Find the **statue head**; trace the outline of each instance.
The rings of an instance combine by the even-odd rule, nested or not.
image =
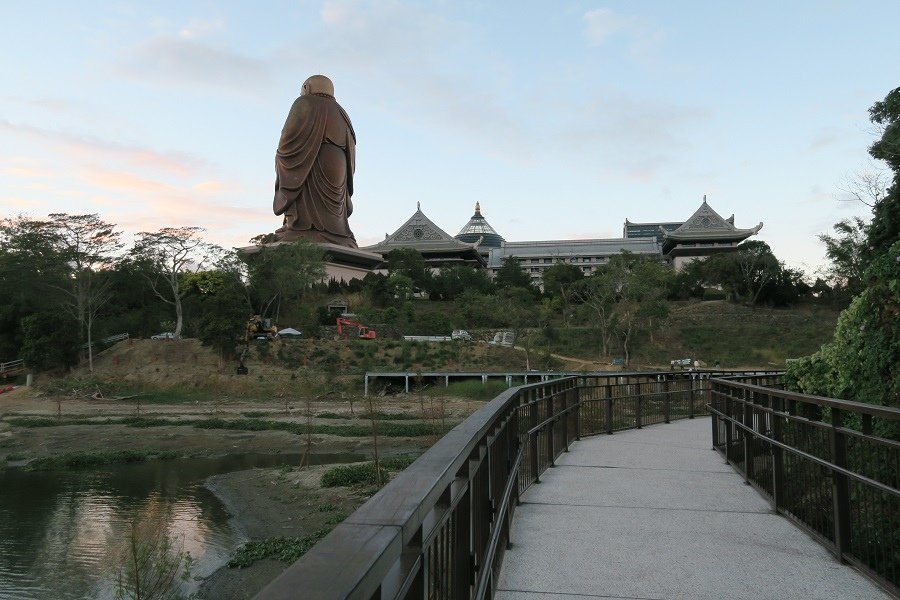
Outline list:
[[[326,94],[330,96],[334,96],[334,87],[332,81],[327,77],[323,75],[313,75],[304,82],[301,89],[301,95],[318,94]]]

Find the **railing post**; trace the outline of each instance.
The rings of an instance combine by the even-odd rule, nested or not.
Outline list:
[[[779,446],[773,445],[772,449],[773,467],[773,499],[776,511],[785,507],[784,468],[784,450]],[[772,432],[773,439],[778,442],[783,442],[783,418],[780,413],[784,412],[784,399],[780,397],[772,397],[772,404],[773,413]]]
[[[694,390],[695,385],[694,383],[695,379],[691,378],[690,382],[689,401],[689,419],[693,419],[695,415],[694,400],[694,395],[695,397]]]
[[[670,418],[671,416],[671,402],[670,383],[668,379],[663,380],[664,396],[664,422],[667,424],[671,422]]]
[[[609,385],[606,386],[607,395],[605,400],[606,408],[606,427],[608,435],[613,433],[613,408],[612,387]]]
[[[638,392],[636,398],[636,428],[641,430],[642,426],[642,399],[640,387],[640,384],[636,384]]]
[[[742,430],[743,440],[744,466],[745,484],[749,485],[753,476],[753,471],[754,467],[753,460],[753,445],[756,430],[753,425],[753,407],[752,394],[745,389],[742,394],[743,400],[743,412],[742,419],[744,426],[750,428],[751,434],[746,430]]]
[[[832,489],[834,516],[834,539],[837,556],[843,563],[843,556],[850,550],[850,536],[849,483],[846,475],[832,470]],[[846,452],[846,436],[838,430],[842,425],[842,411],[831,407],[831,439],[832,461],[836,466],[843,468],[847,467]]]
[[[725,461],[727,465],[729,462],[730,455],[733,438],[733,429],[731,420],[732,414],[732,402],[730,394],[730,389],[728,394],[724,394],[724,402],[723,411],[725,415],[724,421],[725,427]]]
[[[555,467],[554,460],[555,450],[554,446],[555,438],[555,427],[557,422],[555,419],[546,424],[547,438],[547,450],[549,467]],[[556,396],[552,385],[549,390],[549,395],[545,397],[546,414],[544,418],[549,419],[555,416],[555,412]],[[547,391],[544,387],[542,391]]]
[[[576,441],[581,439],[581,412],[582,408],[581,395],[583,387],[576,385],[573,389],[574,400],[578,407],[575,411],[575,437]]]

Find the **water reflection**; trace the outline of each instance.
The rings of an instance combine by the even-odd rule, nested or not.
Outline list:
[[[243,541],[239,533],[229,524],[227,513],[212,493],[201,485],[208,475],[258,467],[298,464],[299,455],[245,455],[213,459],[186,459],[113,466],[74,472],[24,472],[14,468],[0,473],[0,600],[55,599],[110,599],[114,597],[116,576],[133,521],[149,522],[164,531],[196,561],[191,575],[204,578],[224,563],[235,547]],[[315,455],[313,462],[318,464],[362,460],[358,455]],[[194,592],[200,583],[192,579],[182,588],[185,593]]]

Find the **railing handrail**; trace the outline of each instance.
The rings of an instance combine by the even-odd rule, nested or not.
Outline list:
[[[326,598],[368,598],[373,590],[381,587],[390,570],[401,558],[402,550],[419,530],[424,519],[453,482],[475,448],[523,390],[574,381],[573,377],[512,388],[504,391],[451,430],[338,526],[309,553],[256,596],[257,600],[292,597],[292,592],[296,592],[294,572],[301,569],[305,597]],[[346,549],[353,546],[360,548],[362,553],[348,553]],[[344,542],[352,540],[350,547]]]
[[[855,401],[837,399],[777,389],[740,382],[725,378],[714,378],[736,388],[772,396],[776,396],[783,399],[797,401],[820,406],[844,410],[860,414],[865,414],[891,420],[900,420],[900,408],[877,405]]]
[[[10,371],[17,370],[24,368],[24,359],[16,359],[16,360],[0,363],[0,372]]]

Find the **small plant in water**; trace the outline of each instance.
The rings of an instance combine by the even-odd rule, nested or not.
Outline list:
[[[116,600],[178,600],[183,598],[179,585],[190,578],[190,570],[194,561],[188,552],[184,550],[183,540],[177,541],[154,519],[148,518],[143,520],[136,520],[131,523],[128,537],[124,549],[120,558],[116,594]]]

